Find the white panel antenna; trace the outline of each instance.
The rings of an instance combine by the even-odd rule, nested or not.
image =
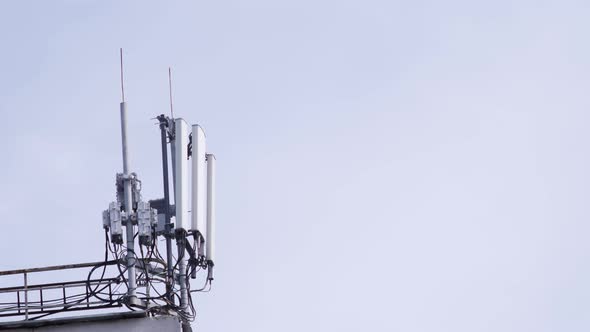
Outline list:
[[[198,125],[193,125],[192,128],[192,204],[191,208],[192,214],[192,224],[191,230],[194,232],[198,232],[206,242],[206,177],[206,140],[204,130]]]
[[[175,120],[175,150],[174,166],[175,172],[175,199],[176,213],[175,217],[176,221],[176,230],[190,230],[190,221],[188,215],[188,204],[189,200],[188,183],[188,147],[188,124],[182,119],[180,118]]]
[[[207,221],[206,254],[206,258],[208,262],[212,265],[215,259],[215,217],[216,219],[215,210],[215,190],[216,186],[215,179],[216,157],[212,154],[206,154],[207,162]]]

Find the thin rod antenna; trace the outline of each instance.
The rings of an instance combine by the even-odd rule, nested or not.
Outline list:
[[[168,70],[169,82],[169,92],[170,108],[171,116],[172,120],[174,117],[173,112],[173,108],[172,91],[172,84],[171,73],[171,69],[169,66]]]
[[[124,209],[128,216],[131,216],[133,212],[133,199],[128,152],[127,129],[127,113],[124,95],[123,76],[123,52],[121,47],[120,51],[121,77],[121,82],[122,102],[120,103],[121,125],[122,149],[123,169],[124,179],[123,177],[124,195]],[[126,225],[126,234],[127,248],[126,263],[128,275],[127,281],[128,280],[127,303],[131,305],[136,305],[139,301],[136,296],[136,290],[137,286],[135,265],[136,263],[134,249],[134,226],[132,222],[128,222]]]
[[[124,83],[123,64],[123,51],[121,47],[120,50],[120,74],[121,86],[122,98],[122,102],[125,102],[124,87]]]

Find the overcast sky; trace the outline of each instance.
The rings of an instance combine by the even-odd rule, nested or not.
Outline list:
[[[114,198],[114,176],[121,171],[119,108],[119,46],[125,51],[131,166],[142,178],[145,198],[161,198],[159,130],[152,117],[168,111],[167,66],[173,66],[175,114],[206,129],[209,150],[218,156],[218,246],[214,291],[196,297],[199,318],[194,326],[202,331],[466,331],[590,331],[590,175],[590,47],[588,43],[590,5],[589,1],[505,1],[277,0],[156,2],[134,1],[4,1],[0,6],[0,114],[2,119],[0,180],[1,270],[102,260],[103,243],[101,212]]]

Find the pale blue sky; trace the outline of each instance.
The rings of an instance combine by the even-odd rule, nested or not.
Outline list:
[[[209,147],[218,159],[218,264],[213,292],[197,296],[198,328],[203,331],[536,331],[586,331],[590,330],[590,211],[590,157],[590,76],[590,4],[586,1],[436,1],[228,0],[155,3],[142,1],[5,1],[0,6],[0,113],[4,123],[1,133],[0,209],[2,233],[0,269],[100,260],[103,248],[101,212],[114,197],[114,174],[121,169],[118,105],[120,100],[118,56],[119,46],[125,49],[132,166],[142,178],[146,198],[161,197],[158,128],[150,118],[168,110],[167,66],[173,66],[176,115],[205,126]]]

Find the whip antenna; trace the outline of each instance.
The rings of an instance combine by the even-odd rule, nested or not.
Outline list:
[[[122,98],[122,102],[125,102],[124,87],[124,83],[123,64],[123,51],[121,47],[120,50],[120,72],[121,88]]]
[[[171,118],[174,118],[173,109],[172,89],[172,87],[171,70],[170,66],[168,69],[169,87],[169,92],[170,108]]]

